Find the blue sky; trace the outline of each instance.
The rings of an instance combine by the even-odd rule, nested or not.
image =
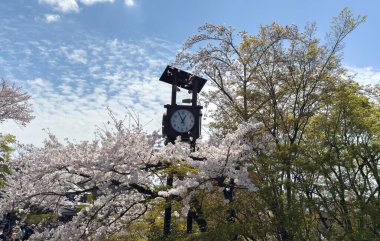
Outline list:
[[[317,22],[318,34],[322,40],[328,30],[332,17],[337,15],[344,7],[349,7],[355,14],[368,15],[368,21],[351,34],[345,42],[345,51],[343,64],[352,72],[357,74],[357,81],[364,83],[380,83],[380,49],[377,45],[380,41],[380,2],[376,0],[349,1],[333,0],[269,0],[263,1],[249,0],[65,0],[0,0],[0,77],[10,81],[14,81],[33,96],[32,102],[36,118],[26,127],[20,127],[11,122],[0,125],[0,133],[13,133],[21,142],[39,144],[47,134],[41,129],[48,129],[60,138],[68,137],[79,141],[93,139],[95,126],[100,126],[108,120],[107,105],[122,119],[128,108],[138,113],[141,121],[148,131],[160,129],[163,104],[170,102],[170,87],[158,81],[160,74],[172,60],[184,41],[197,31],[198,27],[204,23],[225,24],[233,27],[239,31],[244,30],[253,34],[257,32],[259,26],[276,22],[282,24],[295,24],[301,27],[308,22]]]

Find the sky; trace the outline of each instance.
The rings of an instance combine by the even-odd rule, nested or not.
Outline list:
[[[276,22],[280,24],[295,24],[302,28],[308,23],[316,22],[318,29],[318,37],[323,41],[332,19],[345,7],[349,7],[355,15],[367,15],[367,21],[352,33],[345,41],[343,65],[352,73],[356,74],[356,81],[365,84],[380,84],[380,49],[377,45],[380,41],[380,1],[376,0],[316,0],[198,0],[0,0],[0,77],[20,86],[31,95],[35,119],[24,128],[10,121],[0,124],[0,133],[9,133],[15,135],[19,142],[41,145],[48,132],[55,134],[61,141],[65,138],[76,141],[91,140],[95,138],[94,130],[105,127],[110,117],[107,109],[111,109],[116,117],[122,119],[130,112],[135,112],[146,131],[160,130],[164,105],[170,102],[171,86],[158,80],[166,66],[173,61],[183,42],[197,32],[198,27],[205,23],[230,25],[237,30],[255,34],[260,26]]]

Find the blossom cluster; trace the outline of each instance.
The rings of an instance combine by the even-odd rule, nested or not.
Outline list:
[[[78,213],[70,222],[58,222],[55,226],[43,229],[36,233],[34,237],[43,237],[55,240],[99,239],[104,235],[121,230],[140,218],[151,208],[154,199],[177,198],[184,200],[184,210],[189,210],[188,201],[197,188],[213,188],[213,181],[219,178],[233,179],[236,184],[254,191],[255,187],[249,178],[248,172],[249,164],[253,156],[251,151],[256,144],[246,134],[257,132],[261,127],[260,123],[252,122],[240,125],[236,132],[218,141],[198,141],[195,150],[187,143],[178,141],[174,144],[157,147],[159,140],[156,135],[148,135],[138,128],[128,129],[120,122],[115,122],[114,127],[108,130],[99,130],[97,134],[98,138],[93,141],[75,143],[68,141],[61,143],[54,135],[50,135],[42,147],[19,145],[17,157],[11,160],[12,174],[6,175],[6,184],[0,199],[0,215],[17,209],[30,210],[35,207],[55,212],[60,216],[65,208],[75,209]],[[172,186],[166,186],[165,181],[169,174],[174,175],[174,182]],[[80,202],[84,195],[91,196],[92,200],[85,203]]]

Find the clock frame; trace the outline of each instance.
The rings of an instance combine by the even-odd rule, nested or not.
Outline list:
[[[177,105],[166,105],[164,106],[167,110],[166,114],[164,114],[163,119],[163,130],[162,128],[163,136],[170,142],[174,142],[179,135],[182,141],[190,141],[195,140],[200,137],[201,131],[201,119],[202,115],[201,112],[202,106]],[[190,123],[187,129],[185,128],[174,127],[172,121],[175,117],[177,112],[178,113],[182,111],[188,113],[192,115],[193,123],[190,128]],[[181,118],[185,119],[181,113]]]

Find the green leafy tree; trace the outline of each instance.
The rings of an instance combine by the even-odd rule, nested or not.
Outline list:
[[[370,102],[367,96],[363,96],[358,85],[353,83],[348,83],[340,85],[335,96],[319,115],[314,116],[307,134],[306,146],[314,146],[305,153],[310,159],[304,158],[310,167],[314,167],[304,173],[310,181],[305,190],[306,196],[310,201],[311,207],[319,218],[318,230],[323,236],[333,240],[378,240],[380,236],[380,220],[378,216],[380,212],[380,178],[379,174],[380,168],[379,162],[380,154],[380,106],[376,103]]]
[[[14,149],[10,146],[15,142],[15,137],[11,135],[6,135],[4,136],[0,134],[0,189],[4,184],[4,178],[3,173],[7,173],[10,174],[10,171],[7,165],[7,162],[10,157],[10,155],[13,150]]]
[[[243,32],[236,34],[232,28],[207,24],[201,27],[198,34],[190,38],[184,45],[184,50],[178,54],[176,63],[181,66],[190,68],[195,73],[206,77],[212,81],[213,88],[205,98],[216,106],[214,113],[214,121],[211,125],[217,135],[222,136],[236,128],[238,123],[252,119],[256,119],[264,124],[265,128],[262,134],[262,147],[256,151],[259,158],[252,159],[252,173],[259,189],[254,200],[257,205],[250,210],[256,219],[250,221],[265,223],[262,232],[254,232],[255,238],[285,240],[319,239],[312,227],[314,225],[313,213],[309,212],[308,205],[302,186],[305,166],[302,160],[306,131],[313,116],[318,115],[329,102],[342,81],[345,71],[341,64],[343,41],[359,24],[365,21],[365,17],[355,17],[348,9],[344,9],[332,22],[331,32],[327,36],[327,41],[324,45],[315,36],[316,28],[315,24],[308,24],[302,32],[297,26],[282,26],[275,23],[268,26],[262,26],[256,36]]]

